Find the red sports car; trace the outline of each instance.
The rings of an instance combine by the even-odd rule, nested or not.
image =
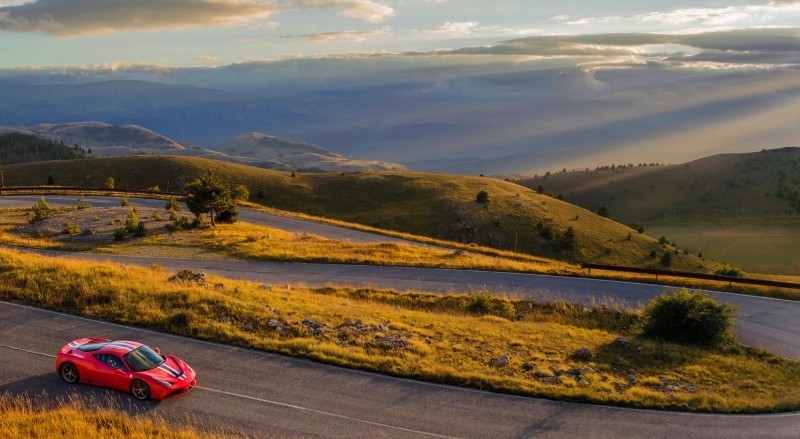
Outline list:
[[[82,338],[65,345],[57,355],[56,370],[65,382],[72,383],[82,382],[130,392],[136,398],[140,400],[169,398],[190,391],[196,384],[196,373],[185,362],[174,356],[162,356],[157,348],[152,349],[143,344],[130,341],[113,341],[101,338]]]

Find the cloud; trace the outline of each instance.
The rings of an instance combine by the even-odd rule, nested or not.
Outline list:
[[[800,0],[774,0],[767,4],[730,6],[715,8],[684,8],[667,11],[657,11],[627,16],[614,15],[602,16],[593,16],[580,18],[567,16],[558,16],[550,19],[554,21],[562,21],[569,25],[578,26],[592,25],[608,23],[653,23],[672,26],[685,25],[722,26],[736,23],[750,25],[764,23],[786,14],[797,14],[800,10]]]
[[[147,30],[169,28],[179,28],[202,25],[212,26],[233,24],[269,16],[277,12],[276,7],[251,0],[138,0],[134,1],[122,0],[40,0],[22,5],[0,8],[0,30],[19,32],[42,32],[62,36],[68,36],[106,33],[118,30]]]
[[[339,9],[341,15],[371,22],[380,22],[396,13],[390,6],[370,0],[293,0],[279,5],[261,0],[37,0],[26,4],[0,7],[0,31],[23,32],[41,32],[59,36],[72,36],[108,33],[123,30],[149,30],[183,28],[197,26],[220,26],[246,23],[271,16],[284,11],[299,9]]]
[[[392,32],[392,28],[387,26],[379,30],[363,31],[337,31],[316,33],[307,35],[302,35],[301,37],[305,38],[309,41],[314,42],[328,42],[336,40],[343,40],[353,42],[361,42],[373,37],[385,35],[390,35]]]
[[[384,21],[395,14],[395,10],[388,5],[371,0],[294,0],[282,8],[287,10],[294,9],[341,9],[340,14],[347,17],[356,18],[375,23]]]
[[[450,22],[448,21],[438,26],[427,29],[424,32],[429,34],[463,36],[470,35],[479,25],[479,23],[474,21],[464,22]]]
[[[215,62],[219,61],[219,58],[214,56],[198,56],[200,57],[196,57],[195,60],[203,62]]]

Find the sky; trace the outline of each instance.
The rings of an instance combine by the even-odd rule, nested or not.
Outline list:
[[[148,64],[179,67],[204,66],[221,66],[248,61],[359,52],[368,53],[423,51],[480,46],[526,36],[605,34],[621,32],[676,33],[695,33],[757,27],[800,27],[800,0],[567,0],[558,2],[534,0],[332,0],[33,0],[0,0],[0,68],[82,65],[93,66],[117,63]]]

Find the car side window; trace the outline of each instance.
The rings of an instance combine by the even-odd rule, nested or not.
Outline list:
[[[124,371],[127,370],[123,363],[117,356],[110,354],[97,354],[93,356],[101,363],[114,368],[119,369]]]

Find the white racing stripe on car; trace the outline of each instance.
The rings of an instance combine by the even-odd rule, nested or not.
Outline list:
[[[196,385],[195,389],[251,400],[267,404],[279,406],[292,409],[305,411],[346,420],[362,423],[370,425],[423,435],[433,437],[455,439],[457,437],[444,435],[401,427],[393,425],[370,421],[362,419],[314,409],[255,397],[251,396],[204,387]]]
[[[385,428],[432,437],[454,439],[458,439],[455,437],[417,430],[367,420],[305,407],[241,394],[232,392],[199,386],[196,386],[195,389],[258,402],[278,406],[295,410],[300,410],[331,417],[360,423]],[[4,348],[23,352],[49,358],[56,358],[56,355],[49,354],[25,349],[17,347],[0,344],[0,348]]]

